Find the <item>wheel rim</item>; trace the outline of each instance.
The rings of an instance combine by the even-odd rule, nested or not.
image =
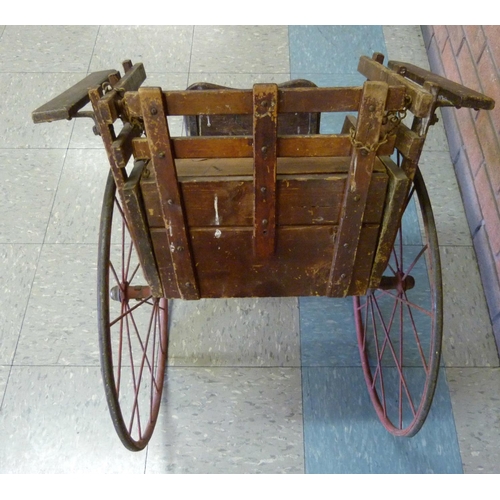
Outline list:
[[[380,421],[388,431],[397,436],[414,436],[421,428],[428,414],[436,387],[440,361],[442,330],[442,289],[440,260],[435,224],[427,192],[421,174],[417,171],[387,269],[379,289],[372,290],[364,297],[354,297],[354,314],[362,366],[369,394]]]
[[[168,339],[168,301],[163,298],[153,297],[145,279],[133,244],[128,229],[120,203],[117,197],[113,178],[110,174],[106,188],[101,219],[98,267],[98,304],[101,368],[109,410],[116,430],[122,442],[129,450],[136,451],[143,449],[151,438],[158,416],[164,379]]]

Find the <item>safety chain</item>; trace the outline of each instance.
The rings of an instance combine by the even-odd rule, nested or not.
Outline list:
[[[354,127],[351,128],[349,134],[351,143],[355,148],[368,153],[376,152],[380,146],[388,142],[390,138],[407,114],[407,110],[411,104],[411,96],[405,96],[405,104],[401,110],[387,112],[382,120],[382,126],[391,123],[391,127],[377,143],[368,146],[355,139],[355,135],[356,131]]]

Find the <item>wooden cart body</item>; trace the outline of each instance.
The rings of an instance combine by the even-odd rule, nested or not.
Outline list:
[[[35,123],[90,115],[106,149],[112,171],[105,190],[99,240],[98,275],[98,307],[101,365],[107,400],[115,428],[126,448],[136,451],[144,448],[151,437],[159,412],[168,350],[168,299],[294,296],[353,297],[353,314],[362,367],[371,400],[383,425],[395,436],[414,436],[423,425],[431,404],[439,371],[443,320],[441,271],[436,228],[429,199],[418,165],[428,130],[436,120],[436,108],[446,106],[492,109],[495,103],[486,96],[407,63],[391,62],[385,67],[380,53],[360,58],[358,69],[368,80],[360,87],[319,88],[303,79],[282,84],[255,84],[251,90],[235,90],[211,84],[196,84],[184,91],[166,91],[158,87],[140,87],[146,77],[143,65],[124,62],[124,76],[113,70],[95,73],[32,113]],[[403,220],[414,205],[423,224],[410,218],[419,236],[408,245],[414,254],[408,259]],[[320,120],[328,113],[342,113],[345,118],[338,134],[320,134]],[[115,267],[110,253],[114,213],[123,237],[118,252],[120,267]],[[187,136],[173,137],[169,124],[174,117],[184,117]],[[79,111],[91,100],[93,111]],[[130,265],[132,252],[136,252],[138,264]]]

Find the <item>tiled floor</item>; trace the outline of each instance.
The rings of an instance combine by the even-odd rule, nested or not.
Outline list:
[[[358,56],[376,51],[429,67],[418,26],[233,27],[193,26],[162,27],[92,26],[0,26],[0,144],[2,217],[0,221],[0,278],[3,289],[0,317],[0,472],[64,473],[69,472],[165,473],[259,472],[264,473],[487,473],[500,472],[500,369],[466,220],[441,123],[431,132],[421,165],[435,210],[442,253],[445,293],[445,365],[430,418],[418,436],[407,441],[390,437],[375,418],[362,378],[349,309],[344,302],[318,299],[275,299],[174,302],[166,399],[154,437],[146,452],[130,453],[118,441],[108,415],[99,371],[96,326],[95,283],[98,218],[107,170],[105,154],[86,122],[60,122],[35,126],[30,121],[31,111],[93,70],[115,67],[126,58],[145,63],[149,84],[179,89],[200,80],[246,88],[256,81],[278,82],[305,76],[320,85],[356,85],[364,81],[356,71]],[[326,117],[323,127],[337,125]]]

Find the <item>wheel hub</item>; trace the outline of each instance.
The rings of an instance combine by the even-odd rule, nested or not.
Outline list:
[[[111,299],[119,302],[123,301],[136,300],[141,300],[146,299],[151,296],[151,288],[148,286],[137,285],[131,286],[126,282],[124,282],[119,285],[121,286],[116,286],[110,289],[110,297]]]

